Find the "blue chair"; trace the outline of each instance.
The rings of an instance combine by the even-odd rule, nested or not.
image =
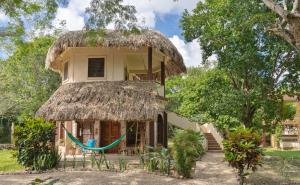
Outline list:
[[[87,144],[88,147],[93,147],[91,148],[95,147],[96,141],[95,139],[88,139]],[[82,149],[83,152],[86,152],[88,150]]]

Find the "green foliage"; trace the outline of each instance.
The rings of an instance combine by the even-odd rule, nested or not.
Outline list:
[[[277,148],[281,147],[279,146],[283,131],[284,127],[283,124],[279,124],[277,125],[276,126],[274,131],[275,143]]]
[[[50,96],[57,89],[60,84],[60,78],[58,74],[52,71],[45,69],[45,60],[47,52],[53,41],[53,37],[42,37],[29,42],[18,45],[13,55],[4,62],[0,63],[0,84],[0,115],[5,115],[3,114],[18,116],[23,114],[33,116],[37,110]]]
[[[127,163],[129,162],[124,159],[119,159],[119,170],[122,171],[126,171],[127,169]]]
[[[284,120],[289,119],[293,119],[296,114],[296,107],[295,103],[291,102],[284,102],[282,108],[282,113],[281,113]]]
[[[33,38],[33,31],[37,32],[39,29],[42,33],[44,28],[51,28],[52,21],[55,16],[56,11],[58,7],[58,3],[61,3],[63,0],[9,0],[2,0],[0,4],[0,12],[4,14],[8,19],[4,20],[0,27],[0,49],[2,52],[5,51],[10,54],[15,49],[15,45],[26,40],[23,38]]]
[[[142,155],[140,161],[143,167],[145,165],[148,171],[152,172],[156,171],[160,171],[161,173],[168,174],[169,176],[171,166],[171,162],[169,150],[165,148],[161,148],[155,149],[151,147],[149,147],[150,152],[146,153],[147,154]]]
[[[134,6],[130,5],[125,5],[123,4],[123,0],[109,0],[111,1],[103,0],[92,0],[89,7],[86,10],[87,16],[88,14],[88,19],[86,24],[86,28],[90,30],[104,29],[110,24],[114,24],[115,29],[124,30],[134,30],[138,27],[136,25],[137,19],[135,15],[136,14],[136,10]]]
[[[0,144],[1,144],[5,143],[3,144],[11,143],[11,120],[6,118],[4,118],[0,116]]]
[[[249,0],[245,1],[235,0],[210,0],[206,1],[200,1],[195,9],[191,12],[184,12],[181,24],[185,38],[189,41],[197,38],[203,51],[203,59],[204,63],[210,63],[210,56],[216,58],[216,67],[222,70],[226,75],[227,80],[230,85],[229,92],[226,98],[230,104],[224,108],[233,107],[228,110],[233,112],[229,114],[225,114],[227,120],[233,119],[244,124],[247,127],[256,127],[260,128],[264,125],[273,125],[279,123],[285,118],[281,117],[282,102],[282,98],[284,94],[294,95],[298,93],[300,87],[299,83],[300,67],[299,57],[293,47],[274,36],[268,34],[266,31],[270,26],[275,17],[259,0]],[[221,108],[224,104],[217,104],[217,108]],[[223,91],[225,95],[228,92]],[[216,85],[216,89],[220,89]]]
[[[39,153],[36,158],[34,158],[33,166],[32,166],[34,170],[41,171],[54,168],[55,166],[56,168],[61,158],[61,156],[58,152],[58,150],[53,149],[48,152],[44,153],[43,151],[40,155]]]
[[[167,108],[184,116],[195,121],[202,122],[214,122],[216,127],[220,130],[236,127],[241,124],[239,119],[241,110],[239,106],[237,98],[231,88],[230,82],[224,71],[217,69],[211,69],[207,70],[202,68],[189,68],[187,76],[183,77],[178,76],[172,77],[166,81],[166,95],[171,100]]]
[[[175,168],[178,174],[186,178],[190,178],[191,176],[192,168],[196,166],[196,161],[200,156],[204,154],[204,150],[202,144],[203,140],[203,136],[191,130],[177,130],[174,139],[173,153]]]
[[[47,122],[42,119],[33,119],[27,118],[24,123],[20,123],[19,125],[16,125],[14,134],[15,138],[15,144],[18,151],[16,156],[19,163],[27,167],[31,168],[35,170],[42,170],[54,168],[58,163],[60,159],[60,155],[57,152],[54,145],[55,133],[55,127],[53,123]]]
[[[239,180],[240,184],[244,184],[245,177],[250,174],[245,171],[250,169],[253,171],[257,170],[257,165],[261,165],[263,154],[263,150],[259,147],[261,139],[257,132],[256,132],[251,129],[240,127],[234,131],[229,133],[229,138],[223,141],[225,157],[231,167],[232,166],[238,170]]]

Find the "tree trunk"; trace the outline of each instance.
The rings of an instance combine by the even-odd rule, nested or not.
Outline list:
[[[282,6],[278,4],[277,4],[272,0],[262,0],[267,7],[269,8],[279,16],[280,21],[274,27],[274,28],[269,29],[270,32],[281,37],[289,43],[296,48],[299,54],[300,52],[300,0],[294,0],[293,7],[294,8],[290,11],[287,10],[286,5]]]
[[[266,145],[266,130],[264,127],[263,130],[261,140],[261,144],[264,148]]]
[[[249,107],[245,106],[248,108],[245,108],[244,115],[242,116],[242,120],[244,124],[245,127],[250,127],[252,126],[253,116],[254,118],[255,108],[253,107]]]

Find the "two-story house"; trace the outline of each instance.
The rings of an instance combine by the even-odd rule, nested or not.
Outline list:
[[[123,33],[119,31],[106,30],[104,33],[92,34],[81,31],[74,31],[68,32],[59,37],[49,49],[46,60],[46,67],[59,73],[62,78],[62,85],[37,112],[37,116],[56,123],[57,128],[56,143],[62,153],[69,154],[74,153],[74,145],[66,137],[62,125],[82,142],[86,144],[88,139],[96,139],[96,147],[109,144],[125,133],[127,138],[121,142],[118,147],[108,150],[111,153],[117,153],[121,151],[131,151],[137,147],[143,150],[146,145],[155,146],[167,146],[167,114],[164,107],[166,102],[164,90],[166,77],[186,72],[182,57],[171,41],[160,33],[150,30],[144,30],[139,33]],[[81,153],[78,149],[75,153]]]

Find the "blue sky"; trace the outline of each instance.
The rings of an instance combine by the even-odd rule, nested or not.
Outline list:
[[[137,11],[137,16],[141,25],[147,27],[158,30],[167,36],[177,48],[183,57],[184,61],[187,66],[196,66],[200,65],[201,61],[201,51],[199,45],[199,43],[195,40],[189,43],[186,43],[181,35],[182,31],[179,26],[179,22],[181,18],[182,12],[186,9],[190,11],[195,8],[198,1],[200,0],[180,0],[176,2],[173,0],[124,0],[124,4],[134,5]],[[67,6],[59,7],[57,12],[56,17],[53,22],[58,28],[62,20],[66,21],[66,30],[79,30],[83,28],[84,24],[84,14],[86,7],[88,7],[90,0],[70,0]],[[0,12],[0,27],[2,22],[7,18]],[[0,58],[1,56],[1,50],[0,52]]]
[[[159,16],[156,21],[155,28],[156,29],[163,33],[167,36],[170,37],[174,35],[178,35],[179,37],[183,39],[181,35],[182,31],[182,30],[179,25],[179,24],[181,17],[179,14],[167,14],[163,16]]]

